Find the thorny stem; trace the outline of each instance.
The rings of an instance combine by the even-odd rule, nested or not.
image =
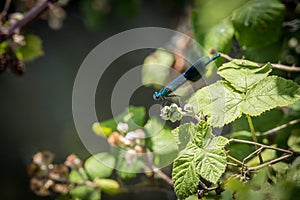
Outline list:
[[[300,67],[293,65],[294,66],[290,66],[279,64],[277,64],[271,63],[272,67],[278,69],[290,72],[300,72]],[[229,61],[232,61],[236,59],[229,56],[230,55],[224,54],[219,52],[221,56],[222,57]],[[261,63],[256,63],[259,64],[261,65]]]
[[[31,9],[31,10],[27,12],[23,18],[19,21],[13,24],[12,24],[7,28],[3,30],[1,30],[0,37],[0,44],[14,34],[20,31],[20,29],[32,20],[43,11],[48,7],[54,2],[57,0],[45,0]]]
[[[248,123],[250,127],[250,130],[252,134],[252,138],[255,143],[257,143],[257,139],[256,134],[252,120],[250,115],[249,114],[245,115],[247,116]],[[259,151],[258,155],[260,163],[261,165],[263,162],[263,160],[261,155]],[[255,145],[256,149],[258,149],[258,147],[259,146]]]
[[[300,122],[300,119],[295,119],[297,120],[293,120],[287,123],[274,128],[265,132],[258,134],[255,135],[260,136],[264,136],[273,134],[277,132],[282,129],[286,128],[288,126],[293,125]]]

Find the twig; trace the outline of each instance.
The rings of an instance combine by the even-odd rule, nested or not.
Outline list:
[[[1,21],[3,17],[5,17],[10,6],[11,2],[11,0],[6,0],[4,7],[1,13],[0,14],[0,19]]]
[[[214,190],[218,187],[209,187],[204,184],[200,179],[199,181],[199,185],[204,189],[208,191]]]
[[[0,36],[0,44],[11,36],[16,33],[24,26],[32,20],[43,11],[50,5],[57,0],[46,0],[32,8],[31,10],[27,12],[23,18],[19,21],[13,24],[12,24],[7,28],[3,30]]]
[[[293,154],[293,152],[288,150],[283,149],[275,147],[262,144],[246,140],[243,140],[232,138],[228,140],[230,141],[228,142],[235,142],[248,144],[255,145],[268,149],[272,149],[272,150],[284,152],[289,154]]]
[[[227,159],[228,158],[236,163],[240,165],[244,165],[242,164],[244,163],[235,158],[229,155],[227,155]]]
[[[248,168],[248,171],[255,171],[269,165],[276,164],[274,163],[280,162],[280,161],[292,156],[294,154],[289,154],[285,155],[270,161],[257,166]]]
[[[155,175],[163,180],[171,186],[173,186],[173,182],[172,179],[163,172],[153,164],[152,159],[150,155],[150,154],[147,153],[147,164],[150,169],[151,170],[152,170]]]
[[[265,132],[258,134],[255,135],[260,136],[264,136],[273,134],[279,131],[280,130],[281,130],[291,125],[293,125],[300,122],[300,119],[295,119],[297,120],[293,120],[287,123],[274,128]]]
[[[245,162],[251,158],[255,155],[258,154],[259,156],[264,147],[259,147],[261,148],[258,148],[253,152],[243,159],[243,166],[245,166]]]
[[[171,186],[173,186],[173,182],[172,179],[159,169],[155,167],[153,167],[153,171],[155,174],[156,175],[160,178],[166,182]]]
[[[300,67],[296,66],[292,65],[294,66],[290,66],[279,64],[277,64],[271,63],[272,67],[278,69],[290,72],[300,72]],[[235,58],[233,58],[226,54],[220,53],[221,57],[225,58],[226,60],[231,61],[235,60]],[[262,63],[258,63],[256,64],[262,65]]]

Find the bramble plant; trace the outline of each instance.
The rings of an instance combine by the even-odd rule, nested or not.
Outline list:
[[[194,0],[192,12],[188,15],[189,22],[179,25],[178,29],[188,34],[193,33],[190,41],[179,38],[170,41],[177,55],[161,48],[156,50],[144,60],[142,72],[142,85],[159,88],[169,81],[171,68],[182,72],[186,64],[184,58],[193,50],[200,54],[221,54],[222,59],[217,60],[207,68],[206,77],[212,77],[217,74],[222,79],[203,87],[190,96],[182,107],[174,103],[163,107],[161,111],[161,118],[173,122],[173,130],[157,118],[146,119],[146,111],[144,107],[130,106],[116,118],[100,122],[93,122],[92,129],[95,134],[107,140],[110,151],[94,155],[83,161],[75,155],[70,155],[63,164],[53,164],[53,153],[47,152],[36,153],[27,171],[31,177],[30,187],[37,195],[44,196],[59,194],[58,199],[95,200],[101,199],[102,193],[112,195],[149,188],[162,188],[169,191],[174,190],[178,199],[220,199],[224,200],[235,199],[297,199],[300,189],[300,127],[300,107],[299,66],[300,42],[299,31],[299,2],[286,3],[275,0],[207,1]],[[20,73],[24,72],[24,62],[31,60],[43,54],[40,37],[25,32],[22,28],[45,9],[49,12],[47,16],[50,25],[59,28],[65,15],[61,7],[63,1],[58,2],[47,0],[37,5],[29,5],[24,2],[24,14],[15,12],[9,13],[9,4],[12,2],[8,0],[0,16],[0,71],[10,68]],[[89,27],[96,27],[103,22],[103,18],[113,6],[123,15],[129,16],[137,12],[139,1],[133,0],[125,6],[120,0],[113,4],[106,0],[100,7],[97,0],[81,1],[81,8],[85,14],[85,21]],[[193,38],[203,46],[202,52],[195,51],[190,45]],[[222,135],[217,135],[214,128],[225,127]],[[183,86],[181,92],[183,97],[187,92]],[[189,122],[177,125],[184,120]],[[191,26],[184,26],[190,22]]]

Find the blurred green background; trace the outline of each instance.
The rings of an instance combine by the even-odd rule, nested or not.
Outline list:
[[[67,17],[61,29],[55,30],[50,29],[46,21],[36,20],[30,24],[29,31],[41,37],[43,43],[44,55],[33,61],[26,63],[26,73],[21,77],[8,72],[2,73],[0,78],[1,104],[1,137],[0,141],[1,175],[0,191],[1,199],[54,199],[34,195],[29,188],[29,178],[26,171],[27,165],[31,160],[31,156],[38,151],[49,150],[56,154],[55,162],[63,162],[67,155],[74,153],[84,160],[90,155],[80,141],[74,126],[72,115],[72,89],[76,74],[83,60],[92,49],[102,41],[115,34],[133,28],[150,26],[170,28],[174,28],[179,18],[184,12],[184,5],[188,1],[149,1],[145,0],[139,2],[135,11],[122,10],[121,2],[120,7],[106,14],[98,28],[92,30],[85,22],[86,18],[82,10],[83,2],[71,1],[64,7]],[[142,64],[145,56],[149,54],[149,50],[142,50],[121,57],[110,66],[103,81],[108,86],[105,90],[101,89],[97,94],[97,110],[101,120],[111,118],[111,113],[109,106],[112,87],[117,80],[118,76],[135,66]],[[143,196],[132,194],[122,194],[112,199],[175,199],[175,195],[162,192],[143,191]],[[142,92],[137,92],[136,105],[150,105],[152,100],[152,89],[146,89]],[[111,199],[110,196],[103,199]]]

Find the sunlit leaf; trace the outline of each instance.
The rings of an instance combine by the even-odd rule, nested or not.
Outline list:
[[[269,76],[258,82],[254,85],[244,94],[234,89],[226,81],[219,81],[211,85],[205,87],[197,91],[187,103],[192,104],[196,113],[202,113],[207,116],[210,125],[218,127],[222,126],[240,117],[242,113],[252,116],[257,116],[273,108],[280,106],[286,106],[294,103],[300,99],[300,87],[295,83],[293,81],[274,76]]]
[[[244,92],[248,91],[254,84],[268,76],[272,69],[272,67],[269,63],[262,66],[258,65],[257,63],[246,60],[240,60],[238,59],[224,64],[218,68],[218,74],[219,74],[225,79],[237,90]]]
[[[294,81],[288,80],[275,76],[269,76],[259,82],[248,91],[243,102],[241,104],[241,109],[243,113],[248,114],[252,116],[256,116],[266,111],[279,106],[286,106],[294,103],[300,99],[300,88]]]
[[[190,141],[191,135],[191,134],[195,133],[196,129],[195,125],[192,123],[187,123],[182,125],[172,130],[172,135],[173,133],[176,142],[178,146],[179,151],[183,150],[186,146],[189,141]]]
[[[197,188],[200,178],[197,172],[196,165],[196,152],[198,151],[198,147],[194,144],[190,143],[185,150],[181,152],[181,155],[177,158],[175,160],[173,164],[172,179],[174,183],[174,188],[177,196],[181,199],[183,199],[191,195],[196,193]]]
[[[227,164],[226,159],[226,155],[224,147],[228,142],[228,140],[222,136],[216,137],[212,135],[211,130],[203,120],[198,127],[197,132],[194,133],[193,138],[187,145],[185,149],[181,151],[179,156],[175,160],[173,166],[172,178],[174,182],[174,188],[176,193],[178,197],[182,199],[187,197],[195,193],[197,189],[198,183],[201,177],[212,183],[216,183],[224,172]]]
[[[202,113],[207,116],[209,124],[216,127],[220,127],[226,124],[231,122],[237,118],[241,116],[242,113],[239,105],[243,100],[242,94],[236,91],[226,82],[222,81],[219,81],[215,83],[203,88],[199,90],[195,93],[193,95],[188,102],[189,104],[193,105],[194,111],[197,113]]]
[[[242,46],[247,47],[258,47],[266,45],[275,42],[279,37],[281,32],[285,11],[285,6],[280,1],[274,0],[266,0],[262,1],[260,0],[250,0],[238,9],[234,11],[231,18],[235,29],[235,35]]]

